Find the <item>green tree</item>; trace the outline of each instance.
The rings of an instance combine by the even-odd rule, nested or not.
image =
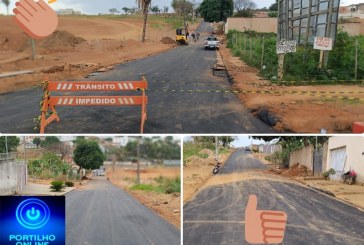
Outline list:
[[[221,136],[217,138],[219,139],[218,140],[222,143],[223,147],[229,147],[232,142],[235,141],[236,138],[231,136]]]
[[[85,136],[76,136],[76,138],[77,139],[73,140],[73,143],[77,145],[86,140]]]
[[[2,3],[6,6],[7,10],[7,15],[9,15],[9,10],[10,0],[2,0]]]
[[[16,151],[16,150],[20,143],[20,139],[16,136],[1,136],[0,139],[0,153],[6,153],[6,141],[7,143],[7,151],[10,152]]]
[[[96,169],[103,165],[104,159],[105,161],[105,156],[102,151],[98,143],[97,142],[84,140],[79,143],[74,151],[74,159],[75,163],[79,166],[79,172],[82,168],[87,169]]]
[[[158,6],[153,6],[151,9],[151,11],[154,13],[152,14],[156,14],[160,12],[160,10]]]
[[[256,3],[250,0],[235,0],[234,3],[235,8],[237,11],[235,15],[233,16],[238,17],[253,17],[254,13],[255,8],[256,9]]]
[[[283,149],[287,149],[294,150],[304,146],[311,145],[312,145],[316,146],[316,142],[317,142],[317,148],[323,147],[321,146],[328,141],[329,137],[325,136],[278,136],[280,137],[274,136],[254,136],[251,138],[255,139],[262,140],[266,142],[269,142],[275,139],[278,139],[278,143],[280,143],[281,144]]]
[[[39,137],[35,137],[32,142],[33,142],[33,145],[34,143],[37,147],[38,149],[41,143],[41,139]]]
[[[189,1],[185,0],[173,0],[171,4],[172,7],[176,13],[176,14],[180,16],[185,15],[192,14],[193,12],[193,3]]]
[[[199,8],[199,12],[206,22],[217,22],[226,20],[228,16],[229,18],[233,13],[234,8],[234,4],[233,0],[203,0]]]
[[[112,8],[108,10],[110,11],[109,12],[113,14],[114,16],[116,13],[120,13],[119,12],[116,8]]]
[[[276,2],[272,4],[269,8],[270,11],[278,11],[278,0],[276,0]]]
[[[225,147],[229,147],[231,143],[232,142],[236,140],[236,138],[231,136],[219,136],[218,139],[218,143],[222,144],[224,148]],[[215,143],[215,137],[213,136],[195,136],[197,137],[193,137],[193,138],[195,142],[204,143]]]
[[[136,13],[137,12],[137,8],[134,7],[130,9],[130,12],[132,15]]]
[[[145,42],[146,31],[148,18],[148,14],[151,3],[151,0],[136,0],[138,7],[142,12],[144,16],[143,30],[142,37],[142,42]]]
[[[130,12],[130,9],[126,7],[123,7],[122,9],[125,13],[127,16],[128,12]]]
[[[54,136],[46,136],[44,140],[40,143],[40,146],[43,148],[47,148],[49,149],[53,147],[54,145],[59,143],[60,141],[58,137]]]

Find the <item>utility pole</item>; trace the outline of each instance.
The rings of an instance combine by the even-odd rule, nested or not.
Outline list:
[[[114,179],[115,167],[116,157],[115,153],[113,153],[112,158],[112,170],[113,174],[112,175]]]
[[[140,139],[142,138],[138,137],[137,140],[137,184],[140,184]]]
[[[36,58],[36,50],[35,41],[32,37],[31,39],[31,43],[32,53],[32,60],[35,60]]]
[[[183,1],[182,11],[183,17],[183,21],[186,35],[188,31],[186,20],[186,12],[185,14],[186,10],[185,12],[186,6],[186,0]]]
[[[215,136],[215,149],[216,159],[218,162],[217,158],[218,160],[218,136]]]
[[[355,47],[355,80],[357,80],[358,76],[358,38],[356,38]]]
[[[6,157],[5,157],[7,161],[8,159],[8,149],[7,136],[5,136],[5,143],[6,153],[5,151]]]
[[[24,151],[24,159],[25,165],[27,160],[26,153],[26,145],[25,138],[26,138],[24,135],[23,139]]]

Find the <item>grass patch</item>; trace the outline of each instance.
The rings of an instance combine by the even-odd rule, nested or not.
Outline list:
[[[198,155],[197,156],[201,158],[207,159],[209,156],[208,154],[204,153],[198,153]]]
[[[123,177],[122,180],[133,183],[136,183],[136,179],[138,178],[132,177]]]
[[[345,105],[360,105],[364,104],[363,101],[360,100],[355,98],[356,99],[341,98],[343,99],[337,98],[324,98],[320,100],[321,102],[328,103],[335,103],[339,102]]]
[[[161,29],[162,28],[161,24],[154,22],[155,23],[151,23],[149,26],[154,29]]]
[[[136,184],[134,185],[129,189],[134,190],[150,191],[161,192],[159,188],[151,184]]]
[[[129,189],[134,190],[151,191],[155,192],[168,194],[175,193],[180,193],[181,191],[181,184],[180,177],[172,178],[168,178],[161,176],[158,177],[153,180],[157,183],[155,184],[136,184],[134,185]]]
[[[313,49],[312,45],[298,45],[295,53],[289,53],[285,55],[284,69],[285,71],[283,80],[288,81],[293,81],[293,83],[288,83],[288,85],[294,84],[303,86],[311,83],[332,85],[337,84],[360,84],[364,78],[364,54],[363,56],[364,39],[364,35],[354,36],[349,36],[347,33],[340,30],[337,34],[336,39],[335,46],[329,55],[327,67],[323,69],[319,68],[319,60],[320,54],[319,50]],[[273,81],[277,80],[278,58],[276,51],[276,34],[272,33],[260,33],[252,31],[240,32],[231,29],[228,34],[228,46],[234,56],[237,56],[250,66],[260,69],[260,75]],[[354,81],[355,49],[356,40],[358,40],[359,49],[358,50],[358,68],[357,79],[360,81]],[[262,52],[264,52],[263,67],[261,67],[262,63]],[[264,51],[263,50],[263,41],[264,43]]]
[[[206,154],[200,154],[199,152],[204,149],[208,149],[212,150],[216,149],[213,147],[215,147],[213,143],[199,143],[199,144],[192,142],[186,142],[184,143],[183,152],[184,153],[183,155],[184,159],[186,159],[192,156],[198,156],[204,158],[207,158],[208,156],[208,155]],[[203,156],[206,155],[207,155],[206,157]]]
[[[159,179],[159,187],[161,188],[162,192],[166,194],[175,193],[180,193],[181,191],[181,184],[180,177],[173,178],[173,179],[160,176]]]

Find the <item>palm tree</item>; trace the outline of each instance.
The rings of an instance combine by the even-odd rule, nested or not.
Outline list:
[[[145,42],[146,29],[147,25],[148,15],[149,8],[151,4],[151,0],[136,0],[136,2],[138,6],[139,9],[142,10],[144,17],[144,22],[142,38],[142,42]]]
[[[10,0],[2,0],[2,2],[5,6],[6,4],[7,11],[7,15],[9,15],[9,10]]]

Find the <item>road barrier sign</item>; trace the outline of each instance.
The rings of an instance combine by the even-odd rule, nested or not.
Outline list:
[[[82,81],[72,82],[46,81],[44,84],[44,92],[42,102],[42,107],[40,125],[40,133],[44,134],[46,126],[55,120],[60,121],[59,117],[56,111],[56,106],[141,106],[141,117],[140,132],[144,133],[144,125],[147,118],[147,114],[146,107],[148,103],[148,98],[146,95],[146,91],[148,88],[148,84],[144,76],[142,81]],[[80,92],[111,91],[142,91],[142,96],[57,96],[51,96],[51,92],[69,92],[71,91]],[[48,111],[51,110],[50,116],[47,119]]]

